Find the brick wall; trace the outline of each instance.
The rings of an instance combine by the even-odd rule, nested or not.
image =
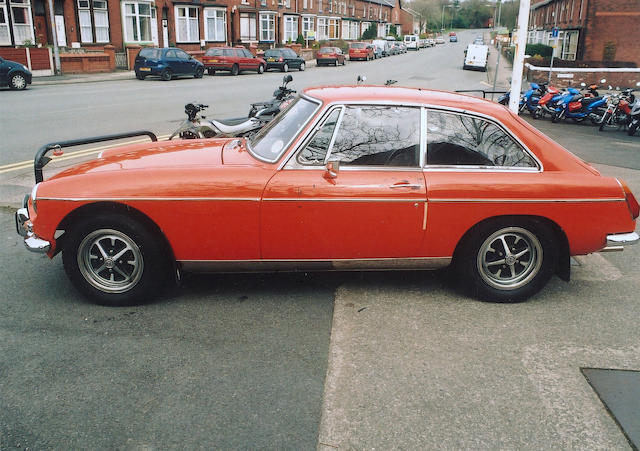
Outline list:
[[[620,61],[632,61],[640,65],[640,0],[590,0],[588,15],[588,30],[585,34],[583,59],[590,60],[602,60],[606,43],[610,42],[615,45],[615,54],[614,59]]]

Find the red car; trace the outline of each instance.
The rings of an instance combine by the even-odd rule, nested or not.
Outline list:
[[[103,151],[100,156],[42,181],[42,169],[53,146],[42,148],[35,161],[37,183],[16,216],[17,227],[28,249],[53,257],[61,251],[66,273],[80,291],[101,304],[119,305],[150,300],[182,271],[238,271],[431,269],[452,265],[459,277],[459,286],[481,299],[499,302],[521,301],[537,293],[554,274],[569,281],[570,256],[623,248],[640,240],[635,228],[640,206],[628,187],[620,178],[606,177],[497,103],[453,93],[397,87],[354,86],[309,88],[254,137],[140,143]]]
[[[266,66],[264,59],[254,56],[251,52],[243,47],[214,47],[208,49],[202,59],[202,60],[209,75],[214,75],[216,71],[229,71],[233,76],[238,75],[241,71],[246,70],[256,71],[259,74],[264,73]]]
[[[336,66],[340,64],[345,65],[346,61],[346,57],[340,48],[336,47],[321,47],[317,53],[317,66],[328,65],[332,64]]]
[[[363,60],[367,61],[375,59],[374,47],[372,44],[363,42],[355,42],[350,44],[349,49],[349,60]]]

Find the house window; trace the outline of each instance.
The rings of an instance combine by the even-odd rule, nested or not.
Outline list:
[[[9,29],[7,12],[6,7],[3,1],[0,1],[0,45],[11,45],[11,39]]]
[[[86,43],[99,42],[109,42],[109,26],[107,6],[106,0],[78,0],[78,15],[80,27],[80,32],[81,42]],[[92,9],[93,11],[93,25],[92,22]],[[95,32],[95,41],[94,39]]]
[[[349,22],[350,26],[350,35],[351,39],[357,39],[359,38],[358,31],[358,23],[354,21],[350,21],[352,22]]]
[[[284,16],[284,42],[295,41],[298,35],[298,17],[294,16]]]
[[[219,41],[226,42],[226,12],[224,9],[210,8],[204,8],[205,22],[205,41]]]
[[[317,20],[317,39],[320,40],[327,40],[329,35],[328,26],[328,19],[325,17],[319,17]]]
[[[350,39],[349,34],[349,22],[345,21],[344,21],[342,23],[342,39],[346,40]]]
[[[34,39],[30,4],[29,0],[14,0],[10,2],[11,17],[12,19],[15,45],[20,45],[27,41],[33,42],[35,38]]]
[[[126,42],[152,42],[151,27],[151,8],[150,3],[142,2],[126,2],[123,4],[125,20],[124,25]]]
[[[371,25],[370,22],[362,22],[361,25],[361,29],[360,36],[365,33],[365,32],[370,26]]]
[[[313,17],[303,17],[302,20],[302,33],[304,38],[307,39],[308,37],[308,32],[310,31],[314,31],[314,28]]]
[[[308,0],[303,0],[303,9],[308,9]]]
[[[256,13],[240,13],[240,37],[241,41],[246,42],[253,41],[257,41],[256,24]]]
[[[318,12],[322,13],[323,11],[323,2],[322,0],[318,0]]]
[[[260,41],[264,41],[271,42],[275,41],[275,13],[260,13]]]
[[[175,6],[176,26],[177,42],[199,42],[198,7],[180,6]]]
[[[340,29],[339,28],[338,19],[334,18],[329,18],[328,21],[328,27],[329,39],[339,39],[339,33]]]
[[[578,31],[566,31],[565,34],[562,49],[562,58],[568,60],[575,60],[576,58],[577,49],[579,33]]]

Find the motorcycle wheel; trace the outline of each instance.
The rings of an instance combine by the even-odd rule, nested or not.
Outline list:
[[[633,136],[637,130],[638,128],[638,121],[636,121],[634,120],[629,126],[627,133],[629,136]]]
[[[611,115],[609,112],[605,113],[605,114],[600,122],[599,129],[599,131],[603,131],[605,127],[609,121],[611,117]]]
[[[540,119],[541,117],[541,112],[539,108],[538,108],[532,112],[532,115],[533,119]]]
[[[553,113],[551,119],[553,123],[557,123],[560,119],[560,115],[557,113]]]
[[[585,117],[573,117],[572,120],[577,123],[580,123],[584,121],[585,119]]]

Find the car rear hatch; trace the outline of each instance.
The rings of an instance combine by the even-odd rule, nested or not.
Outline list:
[[[138,54],[135,59],[135,65],[142,68],[147,67],[154,67],[159,65],[161,58],[161,53],[160,49],[150,48],[146,49],[142,49]]]

